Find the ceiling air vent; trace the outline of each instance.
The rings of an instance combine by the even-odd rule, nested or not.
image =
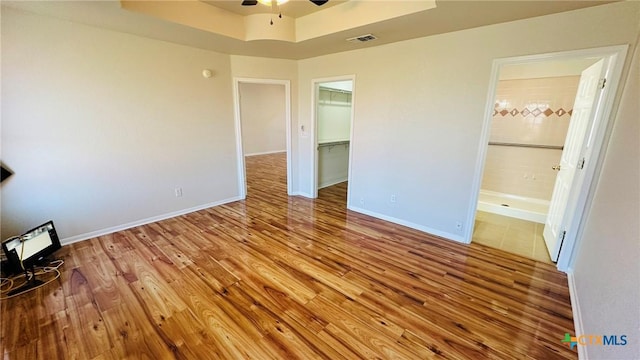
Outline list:
[[[347,41],[352,42],[366,42],[370,41],[375,40],[378,38],[371,34],[367,34],[365,35],[358,36],[351,38],[347,39]]]

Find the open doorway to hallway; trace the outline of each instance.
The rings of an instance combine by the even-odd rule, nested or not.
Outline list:
[[[289,196],[292,192],[291,175],[291,146],[290,129],[291,125],[290,102],[290,85],[288,80],[244,79],[235,79],[235,99],[236,135],[238,159],[238,174],[240,194],[243,199],[255,186],[265,186],[269,189],[260,190],[277,191]],[[264,171],[272,171],[274,174],[265,174]],[[261,163],[265,166],[255,166]]]
[[[260,185],[269,186],[269,183],[254,181],[253,177],[275,177],[279,179],[278,184],[285,184],[285,188],[273,187],[269,190],[286,193],[286,139],[285,90],[283,85],[275,84],[253,83],[244,82],[239,84],[240,106],[240,113],[242,132],[242,143],[245,160],[245,172],[247,179],[247,196],[251,195],[252,187]],[[275,174],[266,174],[255,171],[256,166],[249,166],[250,163],[263,163],[270,166],[260,167],[261,172],[272,170]]]

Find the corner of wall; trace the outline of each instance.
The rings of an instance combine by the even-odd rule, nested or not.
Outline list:
[[[572,270],[567,272],[568,285],[569,289],[572,312],[574,321],[574,328],[575,334],[584,334],[584,330],[579,299],[574,276]],[[578,359],[588,359],[587,348],[582,346],[577,346],[578,354]]]

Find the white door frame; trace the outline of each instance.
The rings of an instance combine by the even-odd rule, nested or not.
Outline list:
[[[466,243],[470,243],[472,239],[477,205],[483,174],[495,100],[496,89],[499,79],[499,73],[502,66],[507,65],[582,58],[605,59],[606,63],[606,86],[595,108],[596,116],[595,125],[588,140],[592,149],[584,168],[584,180],[579,188],[571,189],[571,195],[576,197],[574,212],[569,222],[570,226],[567,231],[556,266],[560,271],[567,272],[571,270],[577,247],[590,209],[613,123],[611,119],[616,95],[627,53],[628,45],[606,47],[516,57],[495,59],[493,62],[485,109],[484,119],[477,156],[475,172],[470,197],[470,203],[466,223],[472,226],[467,226],[464,236]]]
[[[319,95],[319,87],[321,83],[340,81],[351,81],[352,85],[350,131],[349,144],[348,178],[347,181],[351,182],[352,168],[353,140],[355,99],[356,89],[356,75],[344,75],[340,76],[312,79],[311,94],[311,142],[311,157],[312,162],[311,171],[311,194],[313,198],[318,198],[318,149],[317,126],[317,110]],[[349,207],[350,195],[350,186],[347,189],[347,207]]]
[[[246,180],[246,176],[242,135],[240,100],[240,83],[260,84],[283,85],[285,89],[285,116],[286,138],[287,186],[287,195],[293,195],[292,184],[291,149],[291,103],[290,80],[265,79],[255,78],[248,78],[234,77],[234,116],[235,126],[236,146],[238,173],[238,181],[239,197],[245,200],[247,191]]]

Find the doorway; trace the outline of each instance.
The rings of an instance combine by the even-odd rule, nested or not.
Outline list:
[[[313,81],[314,98],[314,146],[314,194],[316,198],[320,189],[340,188],[339,193],[348,193],[348,182],[350,175],[351,145],[353,117],[354,81],[353,76],[327,79],[318,79]]]
[[[556,260],[558,269],[567,271],[571,263],[585,207],[593,194],[590,194],[596,173],[600,166],[600,153],[605,147],[607,130],[610,125],[608,121],[626,53],[626,46],[611,47],[495,60],[487,102],[487,106],[472,196],[474,200],[469,216],[470,224],[475,224],[476,219],[482,220],[483,215],[476,215],[476,205],[487,201],[486,192],[480,191],[494,180],[484,180],[485,171],[490,172],[492,166],[491,151],[500,148],[504,152],[510,148],[517,148],[519,152],[543,149],[548,152],[560,146],[561,154],[567,153],[562,148],[566,146],[564,139],[561,144],[533,142],[545,132],[542,126],[532,133],[510,131],[512,123],[498,127],[498,134],[492,133],[492,122],[496,116],[529,116],[530,127],[535,128],[535,123],[543,121],[530,116],[534,111],[538,114],[557,117],[573,112],[573,106],[567,110],[565,104],[555,105],[547,104],[545,97],[536,97],[531,104],[509,104],[499,97],[500,75],[516,69],[531,78],[539,77],[542,70],[552,68],[557,73],[572,67],[581,71],[593,64],[602,61],[602,78],[606,78],[606,86],[599,91],[590,108],[592,113],[580,137],[582,141],[577,145],[580,159],[586,159],[580,171],[570,182],[569,192],[564,201],[565,208],[558,221],[558,227],[562,229],[563,238],[557,238],[558,246],[553,248],[550,254],[551,259]],[[547,203],[539,204],[537,211],[542,216],[526,220],[539,223],[547,222],[549,210],[558,199],[557,191],[553,190]],[[498,198],[495,208],[513,212],[500,214],[511,216],[520,209],[508,209],[511,203],[518,203],[521,199],[490,195]],[[526,172],[524,167],[520,167],[511,174],[519,179],[514,183],[525,181],[535,183],[536,179],[541,180],[534,170]],[[548,171],[556,171],[553,175],[543,174],[548,178],[554,178],[550,184],[555,188],[555,179],[562,154],[555,163],[542,162],[542,167],[549,167]],[[562,132],[562,129],[552,129],[557,123],[548,125],[552,138]],[[470,242],[477,228],[467,228],[467,238]],[[517,162],[524,158],[511,154]],[[550,194],[548,185],[543,193]],[[572,132],[566,124],[568,134]],[[517,105],[508,109],[509,105]],[[526,145],[540,145],[531,147]]]
[[[548,212],[557,173],[554,169],[561,159],[573,112],[573,107],[582,70],[594,64],[595,59],[577,59],[560,61],[548,61],[535,64],[507,64],[500,69],[489,139],[472,241],[551,264],[552,260],[548,253],[543,236],[543,231]]]
[[[287,195],[292,195],[291,152],[291,125],[290,84],[288,80],[253,79],[247,78],[235,78],[234,83],[234,107],[236,138],[236,149],[238,161],[238,179],[240,198],[246,198],[247,192],[247,174],[246,165],[249,159],[260,162],[256,157],[264,157],[266,161],[274,161],[270,157],[283,157],[286,161],[286,189]]]

